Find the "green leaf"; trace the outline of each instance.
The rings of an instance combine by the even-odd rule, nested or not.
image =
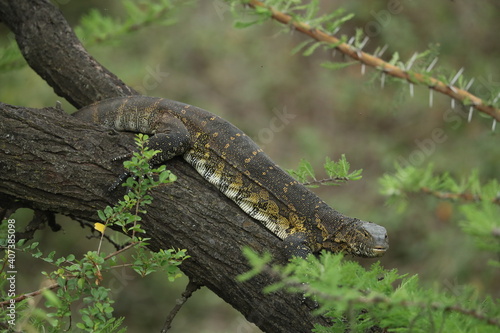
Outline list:
[[[87,328],[93,328],[93,322],[89,316],[87,315],[82,315],[82,321],[83,321],[85,325],[84,327]]]
[[[104,213],[106,217],[107,218],[108,218],[112,216],[114,212],[113,208],[109,206],[108,206],[104,209]]]
[[[159,182],[162,183],[166,183],[168,179],[169,181],[170,172],[168,171],[164,171],[159,174]]]
[[[291,169],[287,171],[300,182],[304,183],[305,182],[310,178],[315,179],[314,171],[311,164],[307,160],[303,159],[302,158],[297,169],[295,170]]]
[[[234,27],[238,29],[243,29],[248,27],[259,23],[259,21],[249,21],[247,22],[237,21],[234,23]]]
[[[106,221],[107,219],[106,215],[105,214],[102,210],[98,210],[97,213],[98,213],[98,217],[103,221]]]
[[[325,43],[320,42],[316,42],[305,50],[302,54],[304,56],[309,56],[313,54],[316,49],[320,46],[324,44]]]
[[[48,257],[43,258],[44,261],[51,263],[54,261],[53,258],[55,254],[55,251],[50,252],[47,256]]]
[[[296,54],[297,53],[307,45],[311,43],[311,41],[310,40],[306,40],[300,43],[292,49],[291,53],[294,54]]]
[[[42,294],[45,298],[47,302],[46,305],[49,307],[53,307],[57,308],[61,307],[62,303],[57,295],[52,291],[48,289],[42,289]]]
[[[321,66],[328,69],[333,70],[337,70],[345,68],[358,63],[357,61],[345,62],[335,62],[327,61],[329,62],[325,62],[321,63]]]
[[[65,262],[65,257],[60,257],[62,258],[58,258],[55,262],[55,265],[59,266],[61,263]]]
[[[258,14],[264,15],[265,16],[269,16],[269,18],[272,14],[272,12],[269,8],[260,6],[256,6],[255,8],[255,12]]]
[[[344,154],[342,154],[338,162],[331,161],[328,157],[325,161],[324,167],[329,177],[334,178],[346,178],[349,180],[358,180],[362,178],[361,174],[363,169],[355,170],[350,173],[350,164],[347,160]]]
[[[394,65],[396,65],[397,61],[398,63],[399,57],[399,53],[397,52],[395,52],[392,57],[390,61],[389,60],[389,64]]]
[[[249,271],[236,277],[238,281],[246,281],[250,279],[258,274],[262,272],[263,268],[270,262],[271,262],[272,258],[271,254],[267,252],[262,255],[260,255],[249,248],[245,247],[242,251],[244,256],[246,257],[250,264],[253,268]]]

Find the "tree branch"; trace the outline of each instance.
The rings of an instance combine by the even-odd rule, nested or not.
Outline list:
[[[348,177],[330,177],[332,178],[327,178],[319,180],[314,180],[302,183],[304,186],[317,185],[336,183],[340,184],[341,183],[346,182],[350,180]]]
[[[437,79],[415,72],[408,71],[397,66],[391,64],[373,55],[363,52],[355,47],[345,43],[341,43],[341,40],[319,29],[313,28],[306,23],[294,20],[291,16],[266,5],[262,2],[257,0],[250,0],[249,5],[254,8],[265,8],[271,11],[272,18],[281,23],[292,26],[298,31],[318,41],[336,45],[337,50],[353,59],[366,65],[380,70],[385,74],[408,81],[410,83],[417,83],[427,85],[430,89],[449,96],[465,104],[473,106],[477,110],[490,116],[500,122],[500,110],[490,105],[485,104],[483,100],[465,90],[459,88],[455,86],[449,85]]]
[[[154,200],[143,220],[143,226],[147,231],[152,250],[172,248],[186,248],[191,257],[180,266],[186,275],[209,288],[266,332],[310,332],[315,323],[327,323],[322,317],[314,317],[298,296],[280,292],[263,296],[262,288],[276,280],[268,275],[260,275],[247,282],[236,282],[235,277],[249,269],[240,249],[246,245],[260,252],[269,251],[278,262],[287,260],[281,249],[281,241],[243,212],[232,202],[198,175],[196,171],[181,159],[177,158],[168,163],[168,168],[179,177],[174,184],[157,188],[152,193]],[[133,144],[132,135],[125,133],[118,134],[91,124],[85,124],[56,108],[36,109],[0,104],[0,200],[18,200],[28,207],[64,214],[76,220],[98,221],[96,210],[115,203],[124,192],[108,193],[107,189],[123,170],[119,162],[112,162],[112,158],[129,152]],[[0,0],[0,20],[6,23],[15,34],[21,49],[31,67],[51,85],[58,94],[64,97],[77,107],[108,97],[132,94],[136,93],[102,66],[85,51],[58,10],[47,0]]]
[[[177,314],[178,312],[195,291],[199,289],[202,286],[191,280],[190,279],[180,299],[178,299],[173,309],[169,313],[161,331],[161,333],[167,333],[170,328],[171,328],[172,322]]]
[[[53,87],[56,94],[66,99],[73,105],[78,108],[106,98],[138,94],[135,90],[129,87],[115,75],[109,71],[88,54],[58,9],[47,0],[20,0],[0,0],[0,18],[14,34],[20,50],[30,67],[42,77],[49,85]]]
[[[479,195],[473,195],[475,194],[465,192],[461,193],[457,193],[441,191],[433,190],[427,187],[421,187],[420,190],[423,193],[432,195],[439,199],[450,200],[461,200],[467,202],[478,202],[484,199]],[[500,205],[500,197],[497,197],[493,199],[490,201],[495,204]]]
[[[59,284],[58,283],[54,283],[50,285],[37,290],[26,294],[23,294],[19,296],[14,298],[15,302],[17,303],[29,298],[32,298],[41,294],[46,290],[53,290],[59,288]],[[5,307],[9,305],[10,304],[10,300],[0,301],[0,307]]]
[[[241,253],[241,247],[248,246],[260,252],[267,250],[280,262],[287,260],[281,250],[281,242],[227,199],[214,187],[208,184],[197,172],[181,159],[174,159],[167,165],[179,178],[174,184],[163,186],[153,191],[154,202],[148,209],[148,215],[144,216],[143,227],[149,232],[144,237],[151,237],[151,249],[186,248],[191,256],[181,267],[185,274],[204,284],[266,332],[310,331],[315,322],[324,322],[319,318],[314,318],[298,297],[282,292],[269,295],[262,295],[262,288],[275,280],[265,274],[245,283],[236,282],[234,277],[250,269]],[[61,213],[78,220],[98,221],[96,210],[112,204],[125,192],[108,194],[107,188],[123,170],[119,162],[111,162],[113,154],[125,154],[133,145],[133,136],[125,134],[118,135],[79,121],[55,108],[39,109],[23,108],[0,104],[0,130],[3,134],[0,139],[0,189],[1,197],[15,198],[31,208]]]

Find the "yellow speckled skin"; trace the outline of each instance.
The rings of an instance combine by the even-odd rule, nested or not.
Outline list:
[[[163,151],[154,163],[160,163],[180,154],[209,182],[215,186],[249,215],[259,221],[274,234],[284,241],[286,251],[291,255],[304,256],[311,252],[316,253],[323,249],[337,252],[341,251],[360,256],[371,257],[383,255],[388,247],[387,235],[384,228],[375,224],[344,216],[329,206],[279,167],[248,137],[236,127],[223,119],[205,110],[189,105],[165,99],[141,96],[132,96],[105,100],[86,107],[74,113],[76,117],[122,131],[138,132],[151,135],[150,146]]]

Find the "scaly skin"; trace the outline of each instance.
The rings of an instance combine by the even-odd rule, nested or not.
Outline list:
[[[75,117],[122,131],[138,132],[151,135],[149,146],[162,151],[153,163],[161,163],[179,154],[198,171],[204,178],[237,204],[245,213],[259,221],[274,234],[284,241],[284,247],[288,254],[304,257],[309,253],[317,253],[324,249],[335,252],[343,252],[364,257],[374,257],[383,255],[389,247],[385,228],[376,224],[345,216],[332,208],[275,164],[253,141],[237,128],[223,119],[205,110],[189,105],[165,99],[141,96],[131,96],[105,100],[83,108],[75,113]]]

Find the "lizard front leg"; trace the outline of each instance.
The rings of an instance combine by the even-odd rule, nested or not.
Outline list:
[[[297,232],[290,235],[283,239],[284,245],[284,250],[288,258],[292,258],[293,256],[300,257],[305,259],[308,255],[312,253],[311,248],[307,245],[307,241],[306,234],[302,232]]]
[[[151,166],[160,164],[165,162],[176,156],[181,155],[191,146],[191,138],[187,129],[178,118],[171,117],[168,121],[162,122],[158,128],[162,131],[152,134],[145,146],[150,149],[159,150],[160,152],[153,157],[150,162]],[[113,191],[129,177],[132,175],[128,171],[119,176],[118,180],[109,188],[109,191]]]
[[[307,241],[305,233],[299,232],[288,235],[283,241],[284,243],[284,250],[288,258],[290,259],[294,257],[307,258],[308,255],[312,253],[311,248],[307,245]],[[307,297],[305,293],[300,294],[300,301],[304,304],[310,309],[313,310],[318,309],[319,305],[313,298]],[[308,283],[301,283],[302,286],[306,286]]]

